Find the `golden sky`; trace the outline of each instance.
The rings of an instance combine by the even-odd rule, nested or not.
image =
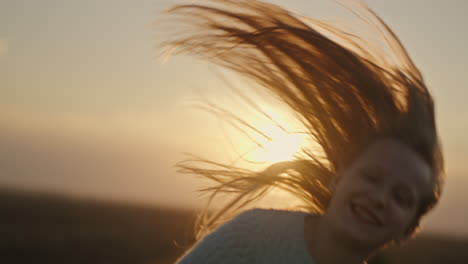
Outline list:
[[[159,0],[82,0],[7,0],[0,3],[0,140],[1,167],[0,186],[14,186],[31,189],[50,190],[87,196],[182,206],[198,206],[201,200],[193,192],[198,183],[195,179],[177,174],[171,166],[181,158],[180,151],[205,152],[212,156],[221,155],[230,142],[224,142],[219,122],[190,108],[191,100],[200,94],[235,106],[222,83],[206,64],[187,57],[177,57],[164,64],[158,60],[157,44],[163,42],[164,26],[155,31],[154,23],[164,9],[182,1]],[[465,88],[468,82],[468,46],[467,19],[468,2],[461,0],[434,1],[426,0],[368,0],[368,4],[388,23],[401,39],[423,74],[435,97],[438,123],[446,156],[449,178],[441,205],[427,221],[431,229],[468,234],[468,217],[464,205],[468,196],[462,187],[468,185],[468,167],[464,159],[468,156],[468,147],[464,131],[468,131],[468,92]],[[322,0],[278,0],[271,1],[308,16],[341,22],[346,12],[332,1]],[[258,159],[282,159],[257,152]],[[273,128],[266,126],[275,136],[285,138]],[[278,143],[268,146],[272,150],[284,148]],[[299,138],[287,138],[286,142],[300,142]]]

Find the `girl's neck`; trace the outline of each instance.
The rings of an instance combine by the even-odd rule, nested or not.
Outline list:
[[[357,250],[355,245],[349,245],[343,241],[341,241],[334,235],[332,230],[327,225],[322,216],[310,215],[306,215],[304,221],[304,238],[306,243],[306,247],[309,253],[317,264],[340,264],[344,263],[351,264],[360,264],[365,263],[365,261],[372,251],[370,250]]]

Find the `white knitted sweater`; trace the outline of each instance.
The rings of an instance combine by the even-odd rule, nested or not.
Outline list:
[[[286,263],[291,264],[307,263],[312,264],[313,261],[305,246],[304,235],[304,219],[306,213],[301,212],[265,209],[252,209],[242,213],[226,223],[202,239],[177,262],[179,264],[199,264],[203,263],[210,264],[214,263],[233,264],[249,263],[262,264]]]

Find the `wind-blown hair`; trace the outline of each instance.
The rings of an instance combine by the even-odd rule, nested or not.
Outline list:
[[[200,159],[193,163],[182,162],[178,167],[184,172],[198,174],[214,181],[216,185],[204,190],[211,193],[211,199],[222,193],[235,193],[235,197],[216,213],[209,216],[205,215],[199,225],[199,236],[213,229],[223,217],[237,211],[265,194],[274,186],[290,192],[304,201],[306,210],[320,214],[324,212],[332,194],[328,187],[330,182],[376,139],[390,137],[401,141],[422,157],[432,167],[434,186],[433,193],[421,204],[418,216],[411,231],[418,225],[419,218],[434,206],[440,196],[443,173],[443,160],[435,123],[433,99],[425,85],[421,74],[394,33],[374,12],[364,5],[350,10],[378,33],[389,51],[372,45],[365,40],[325,22],[302,17],[273,4],[249,0],[213,0],[198,4],[177,5],[168,11],[179,16],[180,21],[194,27],[188,34],[169,41],[168,45],[173,53],[189,53],[236,72],[272,92],[299,116],[311,139],[321,147],[320,157],[316,152],[304,150],[307,157],[275,164],[260,172]]]

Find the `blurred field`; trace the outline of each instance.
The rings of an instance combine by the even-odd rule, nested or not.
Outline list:
[[[194,213],[189,211],[179,211],[161,208],[152,208],[128,204],[121,204],[75,199],[55,195],[31,193],[20,193],[9,191],[1,191],[0,196],[1,219],[0,234],[0,263],[130,263],[134,264],[145,263],[172,263],[185,249],[176,246],[174,240],[181,245],[189,245],[192,240],[192,221]]]
[[[137,205],[78,199],[48,194],[17,192],[9,190],[0,190],[1,223],[0,228],[0,263],[110,263],[155,264],[172,263],[193,242],[192,229],[194,212],[162,208],[154,208]],[[371,262],[372,264],[409,263],[464,263],[468,257],[468,240],[441,237],[425,234],[401,248],[389,250],[379,255]]]

